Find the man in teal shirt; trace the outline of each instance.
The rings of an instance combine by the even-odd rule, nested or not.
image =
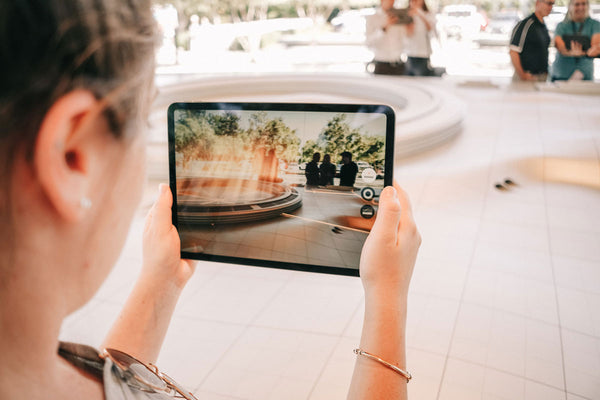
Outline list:
[[[589,17],[589,0],[570,0],[568,9],[568,13],[565,20],[558,24],[555,33],[555,43],[558,51],[552,67],[552,81],[573,79],[594,80],[594,74],[593,57],[600,55],[600,22]],[[567,36],[583,36],[590,38],[591,46],[588,50],[584,50],[579,42],[573,41],[566,44],[564,38]]]

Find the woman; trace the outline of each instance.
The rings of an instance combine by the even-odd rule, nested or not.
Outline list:
[[[409,5],[409,13],[412,17],[413,21],[407,28],[406,46],[407,62],[407,74],[414,76],[430,76],[434,74],[430,64],[430,56],[432,52],[430,41],[430,36],[435,28],[435,16],[431,14],[424,0],[410,0]]]
[[[554,62],[552,66],[552,81],[573,79],[594,80],[594,74],[593,57],[600,55],[600,22],[589,17],[589,0],[570,0],[567,14],[564,21],[558,24],[555,33],[555,44],[558,51]],[[591,48],[584,50],[580,42],[574,41],[565,42],[565,35],[586,37],[591,43]]]
[[[336,166],[331,163],[330,155],[325,153],[323,161],[319,167],[320,176],[320,180],[319,184],[323,186],[332,185],[334,184],[334,179],[336,172]]]
[[[172,197],[167,185],[160,185],[158,198],[148,215],[143,238],[143,268],[126,304],[102,347],[116,349],[100,353],[86,346],[58,342],[62,319],[85,304],[99,288],[119,254],[142,190],[145,143],[142,130],[154,92],[153,85],[155,29],[149,0],[26,0],[2,3],[0,7],[0,57],[5,73],[0,76],[0,173],[3,182],[0,203],[0,399],[117,399],[164,398],[172,388],[191,400],[193,395],[132,360],[132,356],[147,364],[156,361],[170,319],[180,293],[194,271],[194,264],[180,258],[179,237],[171,222]],[[405,369],[404,334],[408,286],[420,241],[407,199],[400,188],[386,188],[381,195],[379,215],[364,248],[360,274],[366,293],[366,314],[361,348]],[[364,398],[371,387],[377,387],[382,398],[405,398],[407,381],[394,369],[360,352],[349,398]]]

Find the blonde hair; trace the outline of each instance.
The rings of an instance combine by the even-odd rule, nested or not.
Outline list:
[[[579,0],[570,0],[568,6],[568,10],[566,15],[564,21],[573,21],[573,17],[574,3]],[[586,6],[586,11],[584,20],[585,19],[586,19],[590,16],[589,11],[590,7],[589,6],[589,0],[585,0]]]

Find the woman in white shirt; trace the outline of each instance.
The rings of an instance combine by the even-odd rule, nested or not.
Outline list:
[[[413,17],[413,22],[407,26],[407,33],[405,46],[405,50],[408,57],[406,73],[413,76],[430,76],[434,74],[430,64],[431,47],[430,40],[430,34],[435,30],[435,16],[430,12],[424,0],[410,0],[409,5],[409,15]]]

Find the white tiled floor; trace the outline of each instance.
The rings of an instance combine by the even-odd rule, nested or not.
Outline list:
[[[465,88],[448,81],[428,83],[453,92],[467,104],[469,112],[461,135],[439,149],[397,162],[395,175],[410,194],[423,241],[411,288],[407,331],[408,367],[415,377],[409,386],[410,398],[422,400],[517,399],[550,400],[600,400],[600,97],[540,92],[527,87]],[[351,350],[358,344],[363,313],[363,296],[360,279],[203,262],[185,289],[170,327],[158,365],[196,392],[199,398],[215,400],[291,399],[316,400],[344,399],[351,378],[354,356]],[[102,288],[87,306],[67,319],[61,337],[98,346],[132,285],[139,268],[141,256],[140,233],[150,194],[135,220],[121,259]],[[492,186],[509,177],[519,185],[501,193]]]

